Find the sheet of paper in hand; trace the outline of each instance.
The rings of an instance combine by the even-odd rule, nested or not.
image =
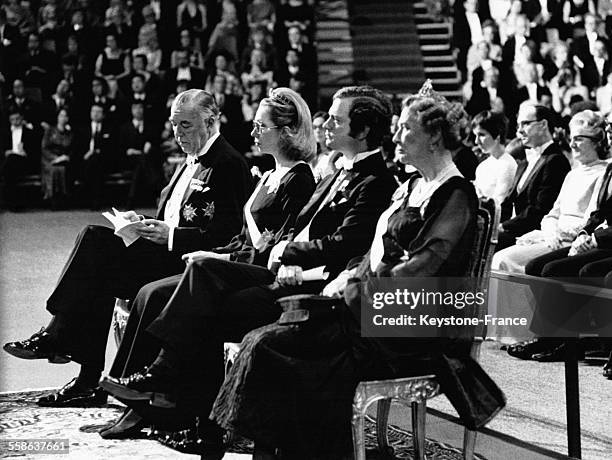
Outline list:
[[[143,216],[138,215],[139,221],[132,221],[126,218],[124,213],[112,207],[112,212],[105,212],[101,214],[110,221],[114,227],[115,231],[115,235],[121,237],[126,247],[130,245],[140,237],[136,230],[139,228],[144,228],[145,224],[142,222]]]

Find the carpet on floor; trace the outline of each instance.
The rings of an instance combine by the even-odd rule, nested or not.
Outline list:
[[[36,405],[36,399],[49,392],[38,390],[32,391],[14,392],[0,394],[0,440],[15,439],[68,439],[70,443],[70,453],[87,452],[90,458],[101,458],[110,455],[131,454],[133,458],[148,458],[161,449],[166,449],[168,453],[173,452],[151,439],[125,440],[105,440],[98,436],[97,431],[120,416],[125,407],[111,399],[108,405],[98,408],[43,408]],[[394,449],[396,459],[412,459],[414,453],[411,433],[391,425],[388,433],[389,443]],[[462,459],[461,450],[435,440],[426,439],[425,452],[427,457],[441,460]],[[366,432],[368,459],[382,458],[376,450],[376,441],[375,420],[368,417],[366,423]],[[250,454],[254,445],[247,439],[235,439],[227,452]],[[4,457],[10,457],[12,453],[6,450],[5,443],[1,443],[3,450],[0,454]],[[476,456],[480,460],[487,460],[480,456]]]

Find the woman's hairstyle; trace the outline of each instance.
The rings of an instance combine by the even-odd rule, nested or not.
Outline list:
[[[334,94],[333,99],[352,98],[351,105],[349,109],[350,129],[350,135],[354,137],[368,126],[369,130],[366,139],[368,149],[379,148],[383,140],[384,136],[389,134],[393,108],[390,98],[380,91],[370,86],[352,86],[340,89]]]
[[[440,133],[444,148],[454,150],[459,147],[463,139],[465,128],[470,119],[460,103],[451,103],[442,96],[434,91],[430,80],[427,80],[419,92],[415,95],[408,96],[403,102],[402,106],[416,112],[419,121],[426,132],[431,135]]]
[[[477,114],[473,119],[471,125],[473,130],[478,127],[487,131],[495,139],[499,138],[501,144],[505,144],[508,120],[503,113],[486,110]]]
[[[284,157],[293,161],[301,160],[308,162],[312,160],[316,154],[316,142],[313,131],[310,111],[304,99],[297,92],[285,87],[281,87],[270,90],[269,96],[261,101],[260,106],[268,107],[270,119],[275,126],[288,129],[280,129],[279,150]]]
[[[599,158],[604,160],[608,155],[608,145],[607,130],[608,126],[605,117],[591,110],[583,110],[583,111],[576,113],[571,119],[569,123],[570,130],[575,132],[577,135],[581,135],[592,139],[597,145],[596,150]]]

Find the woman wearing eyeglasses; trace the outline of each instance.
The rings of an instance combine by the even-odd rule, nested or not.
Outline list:
[[[207,251],[199,251],[183,255],[183,259],[189,264],[196,262],[204,265],[207,259],[219,259],[230,262],[225,273],[219,273],[216,282],[203,287],[208,293],[202,297],[203,309],[215,309],[215,302],[227,289],[227,285],[219,285],[221,278],[227,283],[233,284],[247,276],[243,270],[256,277],[259,272],[244,265],[266,265],[270,249],[291,231],[298,214],[307,203],[315,188],[315,181],[308,162],[315,155],[316,145],[313,132],[310,112],[304,100],[295,92],[287,88],[277,88],[262,100],[254,118],[251,134],[260,152],[272,155],[275,161],[275,169],[264,174],[244,207],[244,225],[241,233],[233,238],[227,246]],[[125,334],[109,375],[115,377],[132,374],[152,362],[159,353],[159,344],[146,331],[147,326],[158,316],[172,295],[184,275],[178,275],[148,284],[140,290],[134,302],[126,328]],[[100,433],[105,438],[129,437],[139,433],[145,422],[132,411],[127,411],[117,424]],[[267,277],[272,275],[263,267],[261,271]]]

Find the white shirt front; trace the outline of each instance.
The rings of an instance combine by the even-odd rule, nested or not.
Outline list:
[[[179,224],[183,198],[199,165],[198,160],[193,163],[188,163],[185,167],[175,185],[169,198],[166,203],[164,211],[164,221],[170,228],[168,243],[168,249],[172,251],[174,230]],[[211,146],[220,134],[218,132],[209,138],[197,156],[198,158],[207,153]]]
[[[191,80],[191,75],[190,68],[189,66],[185,68],[179,67],[178,66],[177,73],[177,78],[176,76],[177,81],[182,80],[192,81]]]
[[[466,12],[466,18],[470,28],[471,38],[472,44],[479,43],[482,39],[482,29],[479,15],[474,12]]]
[[[23,126],[11,126],[12,142],[12,153],[25,157],[26,155],[22,148],[22,142]]]
[[[530,148],[532,149],[526,149],[526,154],[527,166],[517,185],[517,191],[521,192],[523,190],[526,181],[538,160],[539,160],[543,151],[554,142],[551,140],[538,147]]]

